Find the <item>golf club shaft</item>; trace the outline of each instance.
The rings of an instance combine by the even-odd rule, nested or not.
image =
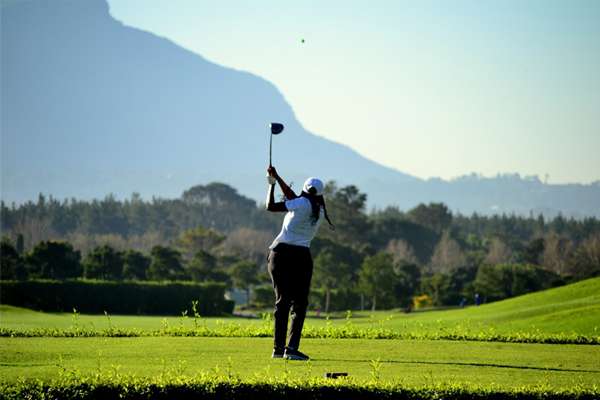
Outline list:
[[[270,125],[270,134],[269,155],[269,166],[272,167],[272,141],[273,135],[275,135],[279,134],[284,130],[284,126],[280,123],[272,122]]]
[[[273,136],[274,135],[270,134],[269,155],[269,167],[273,166],[272,165],[272,140]]]

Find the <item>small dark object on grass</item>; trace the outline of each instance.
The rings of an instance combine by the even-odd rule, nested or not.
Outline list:
[[[326,372],[325,374],[325,378],[337,379],[339,377],[347,377],[349,373],[345,372]]]

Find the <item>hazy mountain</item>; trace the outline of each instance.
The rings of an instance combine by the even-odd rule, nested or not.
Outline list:
[[[510,176],[487,179],[467,177],[451,182],[436,180],[425,181],[382,166],[361,156],[346,146],[332,142],[304,130],[283,96],[271,83],[253,74],[222,67],[155,35],[125,26],[111,17],[105,0],[4,1],[2,8],[1,135],[2,200],[18,202],[36,197],[39,192],[65,197],[91,198],[113,193],[125,198],[135,191],[145,196],[175,197],[194,184],[218,181],[229,183],[241,192],[261,200],[265,191],[265,169],[268,162],[268,122],[279,121],[287,125],[284,134],[274,138],[274,162],[282,174],[298,187],[306,176],[314,175],[343,184],[354,184],[369,195],[370,205],[385,206],[393,203],[407,209],[421,202],[442,201],[463,212],[515,212],[543,211],[550,214],[560,211],[568,215],[600,215],[600,185],[546,185],[539,181]]]

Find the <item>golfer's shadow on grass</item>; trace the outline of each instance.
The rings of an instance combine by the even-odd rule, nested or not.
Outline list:
[[[526,366],[485,363],[452,362],[419,361],[382,360],[379,361],[382,363],[415,364],[436,365],[470,366],[475,367],[481,367],[504,368],[510,369],[533,370],[548,371],[571,372],[579,373],[583,372],[592,373],[599,373],[600,370],[593,370],[575,369],[542,367]],[[373,360],[365,360],[333,359],[319,359],[313,358],[312,361],[317,362],[321,361],[328,362],[370,363]]]

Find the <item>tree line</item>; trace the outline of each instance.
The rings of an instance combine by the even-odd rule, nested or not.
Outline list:
[[[421,204],[405,212],[395,207],[366,211],[367,195],[352,185],[338,187],[334,181],[326,185],[325,195],[336,230],[329,230],[325,223],[314,242],[312,249],[315,265],[313,288],[322,295],[313,304],[327,311],[359,303],[363,307],[410,307],[424,305],[453,305],[474,303],[476,294],[484,301],[492,301],[600,274],[600,221],[594,218],[575,220],[559,216],[549,220],[540,215],[524,217],[515,215],[467,216],[453,213],[442,203]],[[264,269],[267,247],[280,227],[281,215],[265,212],[263,207],[225,184],[214,183],[190,188],[180,198],[143,200],[137,194],[122,202],[109,195],[104,200],[80,201],[74,199],[61,201],[40,196],[36,202],[8,206],[2,202],[2,278],[55,278],[78,277],[100,279],[177,280],[216,281],[257,293],[261,284],[268,293],[268,278]]]
[[[50,240],[38,242],[30,251],[25,252],[22,245],[23,238],[19,235],[15,244],[5,236],[0,242],[1,280],[61,280],[78,279],[112,281],[173,281],[218,282],[223,283],[228,287],[235,287],[249,290],[251,285],[258,283],[259,269],[256,263],[231,255],[216,255],[208,251],[220,243],[225,238],[213,230],[201,228],[187,230],[179,237],[175,247],[167,246],[155,246],[147,253],[132,249],[121,251],[106,244],[95,247],[84,256],[67,241]]]

